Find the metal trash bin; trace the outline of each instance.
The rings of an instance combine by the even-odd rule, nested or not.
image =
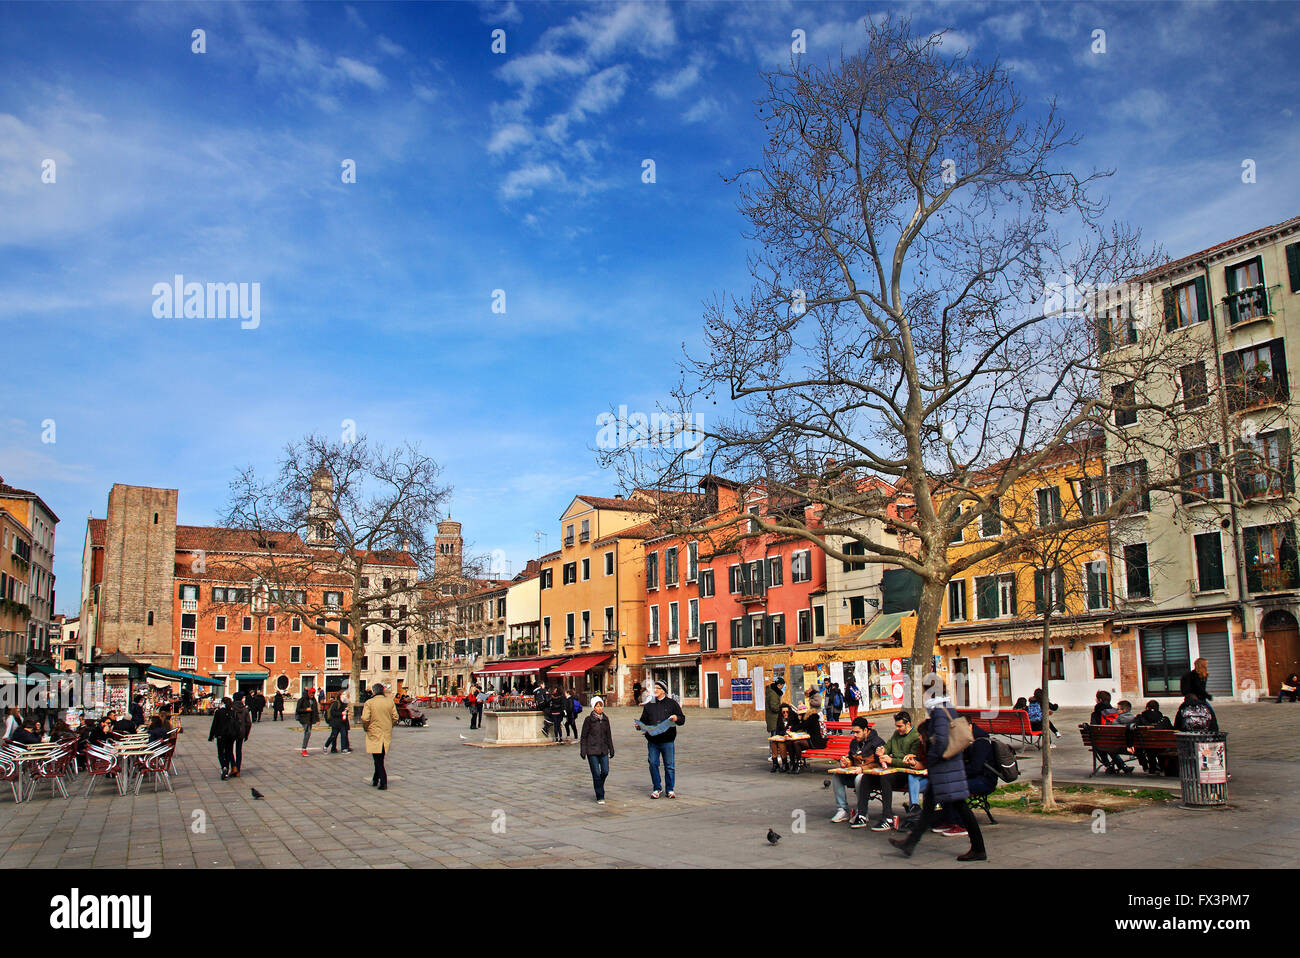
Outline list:
[[[1178,752],[1182,797],[1182,807],[1193,808],[1224,807],[1227,803],[1226,732],[1176,732],[1175,736]]]

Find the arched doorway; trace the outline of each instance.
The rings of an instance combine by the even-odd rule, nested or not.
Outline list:
[[[1266,615],[1261,624],[1261,636],[1264,642],[1269,694],[1275,696],[1279,694],[1282,680],[1292,672],[1300,672],[1300,633],[1295,616],[1283,610],[1273,610]]]

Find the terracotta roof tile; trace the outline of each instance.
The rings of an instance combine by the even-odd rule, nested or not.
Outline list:
[[[1300,226],[1300,217],[1294,217],[1280,223],[1257,229],[1191,254],[1167,262],[1137,277],[1138,281],[1175,273],[1199,260],[1247,241],[1255,237],[1285,228]]]
[[[17,488],[10,485],[4,482],[2,477],[0,477],[0,497],[25,498],[33,499],[40,504],[43,509],[50,514],[55,523],[59,522],[58,516],[50,508],[39,495],[34,492]]]

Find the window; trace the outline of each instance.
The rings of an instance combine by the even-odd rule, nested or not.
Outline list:
[[[959,505],[951,518],[951,528],[952,534],[949,540],[949,544],[960,544],[963,540],[964,527],[961,526],[960,522],[963,510]]]
[[[275,617],[267,617],[265,621],[265,631],[274,633],[276,625],[276,621]]]
[[[350,623],[346,620],[340,620],[338,623],[338,631],[340,635],[345,636],[349,634]]]
[[[147,625],[151,627],[154,623],[154,614],[152,610],[147,613]]]
[[[397,638],[398,644],[407,644],[407,629],[399,629],[397,632]]]
[[[1218,531],[1194,535],[1194,549],[1196,558],[1198,591],[1205,592],[1222,590],[1226,587],[1221,535]]]
[[[1056,612],[1065,612],[1065,578],[1063,569],[1058,567],[1050,570],[1038,569],[1034,572],[1035,608],[1036,614],[1043,614],[1049,609]]]
[[[701,652],[717,652],[717,626],[715,622],[704,623],[701,627]]]
[[[1181,623],[1140,629],[1140,644],[1145,695],[1178,695],[1181,678],[1191,667],[1186,625]]]
[[[1163,290],[1163,302],[1166,331],[1172,331],[1200,323],[1209,318],[1209,314],[1204,277],[1196,277],[1194,280]]]
[[[1094,679],[1107,679],[1112,678],[1111,649],[1110,645],[1095,645],[1090,647],[1093,675]]]
[[[1138,420],[1135,383],[1127,382],[1112,387],[1112,406],[1114,413],[1114,419],[1116,426],[1122,427],[1136,424]]]
[[[1229,408],[1237,411],[1271,403],[1285,401],[1289,396],[1284,344],[1281,338],[1270,342],[1224,355],[1224,370]]]
[[[181,641],[180,646],[179,655],[183,657],[192,657],[196,655],[196,643],[193,641]]]
[[[1098,340],[1100,353],[1104,354],[1119,346],[1136,344],[1137,340],[1136,324],[1130,308],[1123,305],[1099,312],[1097,323]]]
[[[770,644],[775,645],[786,645],[784,626],[784,614],[778,614],[769,617],[767,621],[767,627],[770,634]]]
[[[742,618],[740,619],[732,619],[730,625],[731,636],[730,640],[732,649],[751,647],[751,636],[748,631],[749,618]]]
[[[697,639],[699,636],[699,599],[692,599],[688,600],[688,625],[689,631],[687,636],[691,639]]]
[[[566,614],[566,645],[572,645],[575,635],[575,614],[571,612]]]
[[[811,561],[811,550],[804,550],[793,553],[791,560],[791,573],[792,583],[810,582],[812,578]]]
[[[965,621],[967,613],[966,584],[965,580],[953,580],[948,583],[948,617],[950,622],[958,622]]]
[[[797,643],[808,643],[812,641],[812,621],[810,610],[804,609],[798,611],[797,622]]]
[[[604,575],[609,576],[614,574],[614,552],[611,551],[604,553]]]
[[[323,600],[325,605],[334,607],[338,607],[342,605],[342,593],[335,591],[327,591],[323,593]]]
[[[242,631],[247,632],[252,631],[252,619],[249,615],[242,617]]]
[[[844,554],[854,556],[861,556],[865,555],[865,547],[861,542],[854,540],[847,540],[841,544],[840,549]],[[866,563],[846,560],[842,560],[842,572],[847,573],[856,570],[866,568]]]
[[[1179,367],[1179,374],[1183,406],[1188,410],[1204,406],[1208,401],[1208,383],[1205,365],[1201,362],[1196,362]]]
[[[392,636],[392,630],[386,628],[381,630],[381,644],[391,644]]]
[[[658,605],[651,605],[649,609],[649,632],[648,639],[651,644],[658,644],[659,638],[659,609]]]
[[[264,654],[263,661],[267,664],[274,664],[275,660],[275,646],[268,646],[264,648]]]
[[[670,602],[669,607],[669,642],[677,642],[679,638],[679,611],[677,602]]]
[[[686,577],[686,582],[693,582],[697,580],[698,574],[698,544],[693,542],[687,545],[687,555],[688,565]]]
[[[768,573],[767,584],[769,588],[783,585],[783,561],[781,556],[776,556],[768,559]]]
[[[1096,610],[1108,608],[1109,603],[1109,588],[1107,564],[1106,560],[1098,560],[1084,564],[1084,573],[1086,600],[1088,610]]]
[[[1047,527],[1062,522],[1062,505],[1059,487],[1054,486],[1037,489],[1038,522],[1040,527]]]
[[[658,552],[651,552],[646,557],[646,589],[657,589],[659,584],[658,579]]]
[[[251,663],[252,659],[252,647],[247,645],[241,646],[240,659],[240,663]]]
[[[1065,679],[1064,661],[1064,650],[1060,648],[1049,648],[1048,653],[1048,674],[1049,680],[1062,681]]]
[[[363,576],[360,580],[360,584],[363,589],[369,589],[369,577]]]
[[[1150,511],[1150,497],[1146,485],[1147,463],[1143,460],[1110,467],[1112,502],[1117,501],[1132,490],[1137,490],[1124,510],[1125,515]]]
[[[824,606],[818,605],[813,607],[814,617],[814,632],[815,636],[821,637],[825,635],[825,610]]]
[[[1253,440],[1238,442],[1235,458],[1235,471],[1238,490],[1243,499],[1271,497],[1295,491],[1294,465],[1289,428],[1258,434]]]
[[[748,530],[751,534],[759,532],[759,522],[755,519],[750,519],[748,522]],[[753,516],[758,517],[760,513],[759,507],[755,506],[748,509],[748,513]]]
[[[364,670],[368,670],[368,655],[362,655],[362,661],[361,668]]]
[[[1131,599],[1147,599],[1151,597],[1150,577],[1147,544],[1143,542],[1124,546],[1123,552],[1125,565],[1127,597]]]
[[[316,620],[316,627],[315,631],[317,635],[324,635],[324,632],[326,621],[323,617],[318,617]]]
[[[858,595],[848,597],[850,620],[853,625],[864,625],[866,621],[866,605],[864,596]]]
[[[407,667],[407,656],[403,655],[398,655],[398,671],[405,671]]]
[[[199,597],[199,587],[194,585],[181,585],[179,596],[182,600],[186,600],[197,601]]]
[[[549,649],[551,641],[551,620],[549,616],[547,616],[542,619],[544,647]]]
[[[678,547],[666,548],[664,554],[664,581],[666,586],[675,586],[678,582]]]
[[[290,658],[289,660],[291,664],[298,664],[301,660],[301,647],[296,645],[290,646]]]
[[[296,617],[291,620],[291,631],[296,632],[301,632],[301,620]]]
[[[614,607],[605,607],[604,612],[604,638],[607,640],[612,640],[616,638],[616,632],[614,620]]]
[[[1016,595],[1014,575],[1004,574],[976,577],[975,584],[977,607],[976,614],[978,619],[990,619],[1016,614]]]
[[[1182,503],[1186,504],[1221,498],[1223,494],[1222,477],[1219,468],[1220,458],[1218,446],[1208,446],[1179,454],[1180,486],[1182,490],[1180,497]]]
[[[699,592],[701,597],[711,597],[715,595],[714,571],[711,569],[705,569],[700,571],[699,580]]]
[[[1294,523],[1288,522],[1264,526],[1248,527],[1242,530],[1246,567],[1247,589],[1252,593],[1296,588],[1300,581],[1297,566],[1296,533]]]
[[[582,613],[582,638],[585,640],[589,640],[590,636],[590,611],[585,609]]]
[[[391,671],[391,656],[385,655],[381,657],[381,671]]]
[[[569,524],[565,526],[564,546],[568,547],[574,544],[574,524]]]
[[[584,582],[590,579],[590,558],[583,558],[581,561],[582,573],[581,578]]]
[[[581,519],[580,540],[582,542],[588,542],[590,539],[590,519]]]
[[[226,616],[222,615],[215,616],[215,631],[226,631]]]
[[[1261,258],[1257,256],[1248,261],[1225,268],[1225,278],[1227,294],[1224,298],[1228,313],[1228,325],[1233,326],[1254,319],[1270,315],[1267,289],[1264,279]]]
[[[548,568],[541,571],[539,586],[540,589],[549,589],[553,588],[553,569]]]
[[[732,595],[740,593],[743,583],[739,565],[732,565],[728,567],[729,579],[729,591]]]
[[[217,664],[223,664],[226,660],[226,647],[223,645],[215,645],[213,651],[213,661]]]
[[[562,580],[564,585],[576,583],[577,579],[577,566],[576,562],[572,562],[563,564],[563,575]]]
[[[1077,501],[1084,516],[1093,516],[1105,513],[1108,507],[1107,484],[1105,477],[1088,477],[1077,482]]]

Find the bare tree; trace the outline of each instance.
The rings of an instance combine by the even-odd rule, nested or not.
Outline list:
[[[1132,470],[1111,483],[1114,492],[1088,515],[1064,516],[1052,527],[991,540],[970,554],[950,560],[947,545],[966,527],[981,520],[1020,478],[1081,437],[1105,435],[1119,447],[1133,444],[1116,415],[1147,400],[1102,388],[1120,354],[1098,351],[1097,295],[1142,274],[1161,258],[1134,229],[1105,221],[1105,203],[1093,194],[1107,172],[1074,173],[1061,159],[1080,139],[1067,133],[1052,104],[1028,111],[1005,68],[945,53],[940,35],[914,37],[906,20],[868,24],[866,51],[823,68],[797,63],[769,74],[759,113],[769,137],[760,164],[739,174],[740,205],[758,249],[749,262],[754,284],[746,298],[717,297],[706,309],[704,353],[687,359],[673,410],[689,424],[692,442],[625,447],[604,455],[630,483],[687,491],[707,472],[735,478],[772,499],[809,505],[744,519],[747,534],[775,533],[807,539],[835,559],[889,564],[915,572],[923,582],[912,659],[912,702],[918,702],[933,651],[946,584],[954,574],[1006,551],[1017,551],[1041,531],[1063,534],[1120,516],[1151,489],[1178,487],[1177,468]],[[1144,330],[1139,346],[1123,351],[1123,377],[1140,382],[1171,362],[1161,338]],[[703,422],[693,411],[728,400],[732,407],[719,422]],[[859,529],[895,527],[902,537],[875,541]],[[898,497],[860,483],[867,474],[887,479]],[[834,543],[859,541],[867,554],[848,557]],[[816,527],[805,516],[828,519]]]
[[[448,586],[462,581],[462,570],[447,571],[436,560],[434,529],[444,515],[452,490],[440,482],[440,467],[411,444],[390,450],[369,443],[364,434],[350,443],[313,434],[286,446],[275,478],[261,479],[250,466],[232,481],[223,525],[250,532],[250,549],[228,561],[255,581],[255,597],[269,609],[302,619],[307,626],[338,641],[351,652],[351,689],[358,694],[367,627],[423,630],[430,600]],[[373,573],[378,567],[397,570],[384,579]],[[346,589],[350,601],[335,601],[333,593]]]

